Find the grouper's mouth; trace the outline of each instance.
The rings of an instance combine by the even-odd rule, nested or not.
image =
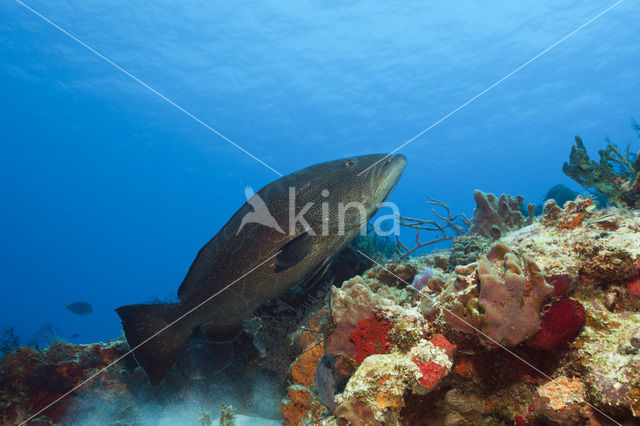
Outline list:
[[[400,153],[381,161],[377,172],[375,195],[379,202],[383,202],[393,190],[397,184],[405,168],[407,161],[406,157]]]

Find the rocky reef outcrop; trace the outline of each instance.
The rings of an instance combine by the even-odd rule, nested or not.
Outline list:
[[[245,335],[237,345],[232,377],[238,384],[279,368],[285,378],[272,393],[280,403],[280,413],[285,425],[600,425],[609,424],[636,425],[640,420],[640,211],[615,208],[599,209],[590,198],[579,198],[561,207],[549,200],[540,218],[518,220],[518,226],[501,228],[498,241],[470,233],[463,244],[422,256],[377,263],[358,275],[331,282],[326,293],[317,297],[305,312],[286,325],[286,359],[272,359],[278,352],[253,347],[261,334]],[[22,420],[127,352],[123,341],[117,340],[106,344],[90,345],[59,344],[45,350],[13,349],[0,361],[1,405],[5,424]],[[134,419],[133,401],[139,401],[142,395],[158,395],[171,389],[183,399],[215,380],[188,362],[179,362],[177,368],[190,368],[172,372],[163,389],[151,389],[142,371],[126,356],[116,367],[95,377],[90,384],[40,415],[41,422],[64,422],[90,394],[122,405],[122,421]],[[248,401],[236,411],[259,410],[256,401]],[[215,355],[206,355],[200,363],[211,361]],[[246,394],[256,398],[250,387]]]
[[[318,386],[311,388],[311,397],[326,409],[314,418],[311,410],[299,417],[298,424],[354,425],[359,424],[464,425],[505,424],[636,424],[640,418],[638,411],[640,346],[640,306],[636,288],[640,274],[640,213],[616,208],[597,209],[591,199],[579,198],[560,207],[552,201],[548,202],[543,216],[504,232],[498,242],[479,244],[476,259],[450,267],[451,256],[460,256],[452,249],[385,265],[380,264],[332,289],[325,305],[331,308],[331,324],[324,338],[324,355],[333,359],[331,374],[335,384],[334,409],[323,403],[329,397],[318,398]]]

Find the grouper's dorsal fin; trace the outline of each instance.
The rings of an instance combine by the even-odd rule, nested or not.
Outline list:
[[[243,321],[242,319],[234,321],[220,323],[222,322],[211,321],[201,325],[201,330],[206,337],[212,341],[221,343],[226,342],[230,342],[236,339],[243,331]]]
[[[276,262],[275,273],[289,268],[299,263],[306,257],[313,247],[314,243],[309,230],[307,230],[302,233],[283,245],[280,249],[280,251],[276,257]]]

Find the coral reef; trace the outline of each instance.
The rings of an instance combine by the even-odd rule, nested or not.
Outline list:
[[[245,324],[245,331],[252,337],[254,346],[260,351],[260,365],[275,373],[282,382],[287,380],[290,366],[306,347],[296,339],[304,337],[313,338],[327,326],[328,319],[323,317],[327,311],[312,318],[313,313],[321,309],[325,302],[325,298],[334,282],[340,283],[347,279],[360,274],[372,266],[372,262],[367,258],[362,256],[359,251],[366,253],[371,258],[381,262],[398,254],[398,248],[389,239],[377,236],[370,227],[366,235],[358,235],[342,252],[337,255],[324,273],[309,282],[299,284],[286,293],[264,304]],[[309,324],[310,319],[313,323]]]
[[[532,223],[533,219],[533,211],[536,205],[530,204],[527,207],[529,215],[526,220],[520,211],[520,207],[524,204],[524,198],[521,196],[515,197],[503,194],[498,198],[496,195],[478,190],[475,190],[473,195],[477,206],[474,211],[474,216],[470,222],[469,233],[478,235],[495,240],[500,239],[503,234],[510,231]]]
[[[27,347],[17,348],[7,354],[0,363],[0,405],[2,413],[2,424],[19,423],[25,421],[32,415],[44,409],[55,400],[69,392],[77,385],[88,379],[118,358],[126,354],[128,348],[123,340],[116,340],[103,344],[81,345],[72,345],[58,340],[44,350],[38,350]],[[104,393],[105,397],[113,399],[127,397],[129,393],[127,382],[133,384],[144,379],[144,375],[133,373],[127,369],[128,364],[126,360],[112,368],[107,370],[93,378],[92,392]],[[74,397],[69,397],[50,407],[37,417],[37,420],[59,423],[69,414]]]
[[[298,385],[291,385],[288,390],[287,400],[283,402],[281,410],[285,425],[296,425],[300,423],[304,415],[310,410],[312,401],[312,393],[307,389]]]
[[[332,372],[327,365],[323,366],[322,361],[326,356],[324,354],[322,329],[326,327],[328,308],[324,307],[308,315],[303,324],[293,336],[294,346],[298,348],[299,354],[292,363],[289,369],[290,384],[287,389],[287,398],[281,403],[281,412],[285,425],[296,425],[300,423],[303,417],[309,413],[314,405],[318,407],[328,406],[334,408],[333,393],[326,386],[332,386],[331,379],[326,376]],[[324,372],[320,368],[324,366]]]
[[[591,199],[579,197],[560,206],[553,200],[546,201],[543,216],[527,219],[519,213],[520,200],[479,194],[490,209],[476,215],[475,224],[483,229],[499,228],[500,241],[477,234],[456,237],[452,248],[420,256],[381,260],[353,275],[336,273],[304,292],[285,296],[263,308],[234,346],[228,369],[236,387],[245,385],[258,375],[273,374],[279,387],[256,396],[254,391],[246,390],[242,402],[232,401],[238,414],[261,410],[255,399],[272,397],[285,425],[562,425],[637,424],[640,420],[640,211],[615,208],[599,209]],[[1,406],[4,424],[21,422],[127,351],[123,340],[91,345],[55,343],[46,349],[14,348],[11,338],[0,366]],[[93,379],[91,387],[71,395],[39,416],[42,423],[69,422],[87,397],[102,398],[123,411],[118,421],[135,423],[135,402],[152,396],[161,402],[169,393],[181,402],[220,383],[208,369],[193,366],[221,359],[221,354],[195,338],[159,391],[151,389],[143,373],[129,357]]]
[[[640,213],[614,209],[598,210],[590,199],[579,198],[560,207],[553,201],[548,201],[543,218],[502,233],[500,242],[476,244],[475,258],[467,259],[462,255],[451,271],[449,265],[455,249],[394,262],[390,267],[376,267],[332,290],[334,332],[327,336],[325,350],[336,356],[335,370],[338,384],[337,408],[325,414],[324,424],[607,424],[613,419],[622,424],[637,423],[640,382],[635,358],[640,356],[639,302],[632,290],[640,280]],[[413,270],[417,272],[400,277],[392,272]],[[506,353],[496,342],[513,350]],[[389,280],[389,272],[397,277]]]
[[[404,300],[411,300],[412,294],[406,289],[388,286],[379,282],[376,278],[368,276],[376,274],[377,270],[375,269],[365,277],[357,276],[343,283],[341,288],[333,287],[331,294],[331,317],[334,323],[334,330],[328,337],[325,345],[326,353],[335,357],[347,356],[352,357],[356,355],[356,346],[350,337],[362,320],[371,316],[372,312],[392,307]]]
[[[383,318],[377,318],[373,312],[370,317],[361,320],[356,328],[350,335],[350,339],[354,344],[356,348],[356,353],[353,359],[357,362],[361,362],[370,355],[377,354],[384,354],[389,352],[389,342],[388,335],[392,328],[391,322]]]
[[[158,421],[148,419],[163,415],[161,408],[182,407],[193,404],[195,399],[204,407],[211,407],[211,412],[218,411],[221,402],[233,400],[234,409],[250,415],[276,417],[280,397],[266,370],[258,367],[259,355],[255,350],[244,353],[238,348],[251,348],[251,339],[241,338],[237,343],[233,364],[226,370],[211,376],[192,377],[180,368],[184,363],[179,361],[164,382],[155,388],[150,385],[146,375],[128,353],[129,349],[124,339],[120,338],[106,343],[79,345],[57,340],[45,349],[21,347],[9,352],[0,362],[0,424],[20,424],[43,409],[29,424],[154,424]],[[188,424],[199,424],[207,418],[199,406],[184,411]],[[203,366],[217,363],[218,359],[215,352],[205,351],[197,362]],[[193,357],[190,350],[180,356]],[[193,344],[202,349],[197,338]],[[63,396],[57,403],[47,406]],[[256,375],[262,379],[256,383]]]
[[[381,422],[386,423],[398,418],[400,410],[404,407],[405,392],[410,392],[423,394],[433,390],[451,369],[452,361],[446,350],[436,345],[433,340],[422,339],[407,351],[396,350],[387,354],[375,354],[368,356],[349,379],[343,393],[338,396],[337,400],[341,406],[364,403],[369,407],[375,419]]]
[[[538,388],[535,395],[532,399],[531,407],[538,417],[542,418],[554,424],[569,425],[589,424],[590,408],[586,403],[585,386],[579,379],[574,377],[570,379],[564,376],[560,376]]]
[[[459,265],[466,265],[476,261],[479,254],[490,244],[490,240],[480,235],[465,235],[453,238],[449,257],[447,270],[452,271]]]
[[[445,320],[455,329],[470,334],[477,334],[483,344],[490,347],[500,344],[510,347],[517,345],[540,330],[540,314],[545,301],[553,293],[553,287],[547,284],[538,266],[525,256],[519,257],[504,244],[496,242],[486,254],[479,257],[477,264],[473,270],[460,268],[454,285],[459,291],[454,296],[458,301],[454,303],[451,308],[443,311]]]
[[[416,230],[415,245],[409,248],[398,239],[397,243],[399,248],[405,256],[416,252],[422,248],[448,240],[452,240],[452,248],[449,252],[449,269],[453,269],[457,265],[466,264],[474,260],[486,245],[492,241],[499,239],[505,233],[533,223],[535,206],[533,203],[526,206],[527,219],[522,213],[523,209],[524,197],[520,195],[516,197],[503,194],[499,197],[493,194],[475,190],[474,196],[477,206],[474,210],[474,215],[470,220],[463,214],[452,215],[448,204],[427,196],[427,204],[435,206],[432,210],[435,219],[421,219],[399,216],[399,225],[411,228]],[[436,232],[436,237],[426,241],[421,240],[421,232]],[[435,207],[439,207],[443,213],[439,213]]]
[[[630,155],[628,144],[624,155],[616,145],[607,139],[607,148],[599,151],[600,161],[596,162],[591,160],[580,137],[576,135],[575,144],[571,150],[569,163],[564,163],[562,170],[568,176],[586,188],[593,188],[607,197],[610,203],[619,207],[625,206],[630,207],[639,207],[640,195],[640,158],[636,155]]]
[[[574,359],[579,364],[582,371],[582,379],[586,385],[586,390],[590,400],[598,407],[607,408],[613,408],[613,413],[621,412],[620,408],[628,408],[634,416],[640,417],[640,352],[632,350],[631,341],[640,328],[640,317],[639,313],[623,312],[611,312],[594,303],[585,305],[587,317],[587,324],[575,343],[577,349]]]
[[[551,305],[541,321],[541,329],[525,343],[529,346],[538,349],[564,349],[568,348],[570,343],[578,336],[586,322],[586,317],[584,307],[577,301],[568,298],[564,298]]]

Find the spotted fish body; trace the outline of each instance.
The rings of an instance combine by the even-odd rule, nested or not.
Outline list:
[[[283,293],[297,283],[307,280],[325,267],[331,257],[347,245],[361,230],[394,188],[405,167],[406,159],[400,155],[374,154],[320,163],[283,177],[262,188],[241,207],[224,226],[198,253],[178,291],[179,303],[154,305],[131,305],[118,308],[126,338],[138,362],[147,373],[153,384],[159,383],[168,372],[193,330],[199,326],[212,340],[230,341],[242,331],[242,321],[264,302]]]

